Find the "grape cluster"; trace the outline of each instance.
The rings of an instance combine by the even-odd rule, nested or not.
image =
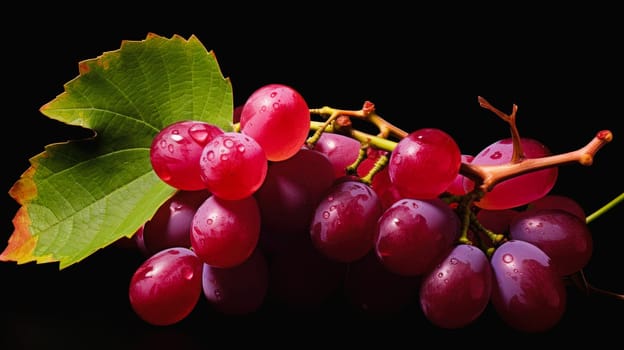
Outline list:
[[[227,132],[212,124],[199,121],[180,121],[167,126],[154,137],[150,154],[154,172],[177,191],[133,237],[146,258],[130,280],[129,297],[134,311],[146,322],[157,325],[172,325],[188,316],[203,295],[211,306],[225,314],[248,314],[258,310],[269,296],[289,308],[306,309],[317,307],[333,293],[339,290],[356,309],[372,313],[394,312],[417,299],[426,318],[436,326],[452,329],[470,325],[491,304],[504,322],[518,330],[532,332],[548,330],[560,321],[566,306],[565,278],[586,266],[592,253],[592,240],[583,209],[572,198],[550,194],[558,175],[556,165],[507,178],[486,189],[471,174],[484,167],[511,164],[519,158],[538,158],[550,155],[548,148],[537,140],[522,138],[501,139],[474,155],[463,154],[452,137],[440,129],[423,128],[402,136],[390,152],[337,132],[321,132],[310,138],[311,112],[304,98],[290,86],[272,83],[256,90],[232,117],[239,129]],[[470,164],[469,171],[459,171]]]

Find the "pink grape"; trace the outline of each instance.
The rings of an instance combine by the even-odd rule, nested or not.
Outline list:
[[[593,241],[591,232],[585,221],[571,212],[560,209],[531,209],[523,212],[516,216],[510,224],[510,238],[526,241],[535,245],[545,252],[552,260],[553,265],[555,265],[562,276],[569,275],[582,269],[590,260],[593,250]]]
[[[491,302],[497,313],[505,323],[517,330],[528,332],[540,332],[548,330],[555,326],[561,319],[564,313],[567,300],[566,290],[563,280],[547,254],[532,243],[519,240],[509,240],[499,246],[494,252],[491,258],[491,263],[494,274]]]
[[[169,325],[179,322],[188,316],[196,306],[201,295],[202,281],[202,263],[195,253],[190,249],[181,247],[173,247],[161,251],[153,255],[142,263],[132,276],[129,287],[129,297],[131,306],[138,316],[148,323],[155,325]]]
[[[203,263],[202,286],[204,296],[211,306],[218,311],[224,314],[231,315],[239,315],[248,314],[257,311],[262,305],[265,299],[267,293],[269,280],[267,262],[263,253],[259,249],[255,249],[249,258],[242,263],[236,266],[228,268],[219,268]]]
[[[260,212],[255,198],[252,196],[237,200],[226,200],[213,195],[208,198],[196,211],[191,226],[191,244],[193,249],[202,261],[212,266],[224,268],[233,267],[242,263],[250,256],[256,247],[260,233]]]
[[[434,128],[424,128],[411,133],[399,141],[391,154],[388,168],[390,180],[397,188],[402,197],[420,199],[430,199],[438,197],[452,184],[458,174],[461,163],[461,154],[458,146],[454,139],[444,131]]]
[[[226,132],[216,136],[203,148],[199,163],[202,179],[207,189],[215,196],[229,200],[241,199],[252,195],[262,184],[266,176],[268,165],[268,161],[262,147],[251,137],[235,132]]]
[[[177,189],[193,191],[205,189],[205,184],[201,178],[199,161],[204,146],[216,136],[225,132],[218,127],[209,123],[198,121],[180,121],[171,124],[162,129],[153,139],[150,149],[150,159],[153,170],[162,181]]]
[[[279,161],[287,159],[294,155],[304,144],[308,136],[311,118],[308,105],[299,92],[289,86],[281,84],[269,84],[259,88],[250,95],[244,104],[240,116],[240,129],[242,133],[253,138],[261,145],[269,161]]]
[[[423,200],[406,198],[396,202],[382,214],[378,221],[378,228],[375,238],[375,251],[382,264],[391,271],[397,274],[411,276],[422,275],[431,270],[441,255],[445,253],[453,244],[459,235],[460,223],[459,219],[453,210],[445,203],[439,199]]]
[[[477,207],[487,209],[506,209],[521,206],[544,196],[552,189],[556,181],[558,173],[557,166],[517,176],[503,181],[497,184],[478,201],[474,203]],[[497,165],[508,164],[511,160],[513,153],[513,145],[511,137],[493,143],[477,154],[470,164],[477,165]],[[548,148],[537,140],[526,138],[521,138],[521,144],[526,158],[535,158],[547,156],[551,154]],[[475,184],[467,178],[464,182],[466,191],[472,190]]]
[[[324,132],[316,143],[313,149],[326,155],[332,164],[333,166],[336,178],[346,175],[346,168],[350,165],[354,163],[357,158],[361,146],[359,141],[347,136],[339,134]]]
[[[153,217],[143,225],[142,235],[144,245],[148,256],[166,248],[175,247],[190,247],[190,233],[191,223],[197,209],[211,194],[207,190],[189,191],[180,190],[159,207]]]
[[[314,246],[326,256],[340,262],[350,262],[360,259],[373,248],[373,240],[376,229],[376,222],[382,212],[381,204],[378,196],[369,186],[357,181],[347,180],[337,183],[328,190],[316,208],[310,227],[310,233]]]
[[[420,304],[426,318],[438,327],[452,329],[464,327],[474,322],[483,312],[489,303],[491,295],[492,283],[492,269],[488,258],[483,251],[472,245],[459,244],[451,249],[439,264],[423,277],[419,293]]]

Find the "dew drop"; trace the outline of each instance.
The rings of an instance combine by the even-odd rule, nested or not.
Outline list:
[[[179,130],[175,129],[170,132],[174,135],[179,135]]]
[[[227,161],[229,159],[229,155],[227,154],[223,154],[220,156],[220,160],[223,161]]]
[[[441,272],[439,272],[437,275],[438,278],[441,278],[445,275]]]
[[[206,223],[209,225],[212,225],[214,221],[212,218],[208,218],[210,219],[207,219]]]
[[[270,96],[271,98],[275,98],[277,94],[277,92],[271,92]]]
[[[267,109],[266,106],[262,106],[260,109],[261,112],[266,112]]]
[[[502,256],[503,263],[509,263],[513,262],[514,259],[512,255],[508,253],[507,253]]]
[[[331,202],[331,200],[332,202],[334,198],[333,197],[333,196],[330,196],[326,199]]]
[[[215,289],[214,294],[217,299],[217,300],[221,300],[223,296],[222,297],[222,293],[219,289]]]
[[[280,106],[280,104],[276,102],[277,103],[273,103],[273,109],[278,109]]]
[[[328,219],[330,217],[330,213],[328,211],[324,211],[322,214],[322,216],[324,219]]]
[[[159,143],[161,148],[166,148],[167,146],[167,141],[163,139],[164,140],[159,141],[161,142]]]
[[[173,145],[171,144],[170,143],[167,147],[168,152],[173,153],[174,153],[175,150]]]
[[[234,145],[234,141],[230,139],[226,139],[224,142],[224,146],[228,148],[232,148]]]
[[[332,211],[336,210],[336,206],[334,205],[333,205],[329,207],[329,210]]]
[[[492,159],[500,159],[502,157],[502,153],[498,151],[495,152],[490,155],[491,160]]]
[[[243,145],[238,145],[237,147],[237,151],[241,153],[244,153],[245,151],[245,146]]]
[[[458,262],[459,261],[455,258],[451,258],[450,261],[451,264],[456,265]]]
[[[204,145],[208,139],[209,133],[205,125],[201,124],[194,124],[189,130],[189,134],[192,139],[196,142],[202,145]]]
[[[213,161],[215,159],[215,155],[213,151],[209,151],[207,154],[207,158],[209,161]]]

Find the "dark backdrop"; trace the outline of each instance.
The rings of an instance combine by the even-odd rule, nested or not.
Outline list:
[[[554,192],[576,198],[589,214],[622,192],[621,162],[623,56],[620,49],[622,26],[611,8],[506,9],[490,14],[481,6],[399,7],[375,8],[360,6],[339,11],[323,5],[251,8],[249,4],[211,10],[171,3],[156,12],[146,7],[136,11],[101,5],[70,9],[35,7],[4,14],[15,19],[5,27],[2,40],[3,96],[3,155],[1,240],[6,242],[13,229],[11,220],[19,206],[6,193],[28,166],[28,158],[42,151],[45,145],[74,138],[81,131],[46,118],[37,110],[63,91],[63,84],[78,75],[78,62],[119,48],[122,40],[143,40],[149,31],[163,36],[195,34],[208,49],[214,51],[224,75],[232,80],[235,104],[241,104],[252,91],[266,83],[286,83],[298,89],[312,107],[359,108],[366,99],[374,102],[380,115],[407,130],[428,126],[443,128],[456,139],[463,153],[474,154],[493,141],[508,135],[507,125],[477,105],[477,96],[483,96],[507,113],[515,102],[519,107],[518,122],[521,134],[542,140],[556,154],[582,147],[601,129],[611,129],[615,135],[614,141],[599,152],[591,168],[574,164],[562,167]],[[286,344],[290,336],[303,345],[316,341],[326,345],[376,341],[387,343],[408,341],[419,347],[424,340],[464,339],[468,342],[504,335],[515,340],[530,339],[600,343],[622,327],[622,300],[585,296],[572,288],[567,312],[560,325],[547,334],[529,337],[509,330],[489,311],[477,323],[459,331],[444,331],[428,325],[420,316],[407,316],[381,322],[350,317],[328,305],[323,313],[287,318],[268,311],[241,319],[215,319],[195,313],[181,324],[165,328],[147,327],[131,312],[127,299],[127,282],[140,258],[133,254],[106,249],[59,273],[57,265],[0,265],[0,349],[108,346],[138,348],[167,344],[183,347],[207,348],[224,339],[230,344],[250,340],[265,344]],[[621,207],[592,223],[596,249],[585,274],[598,287],[623,293]]]

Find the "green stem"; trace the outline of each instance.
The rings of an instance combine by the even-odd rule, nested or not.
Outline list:
[[[588,224],[590,223],[617,205],[624,200],[624,192],[618,196],[596,211],[590,215],[586,217],[586,221]]]

